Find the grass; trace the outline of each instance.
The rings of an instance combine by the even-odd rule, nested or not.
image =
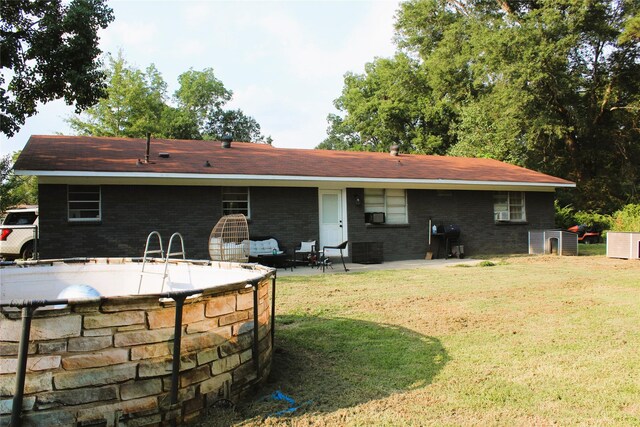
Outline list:
[[[578,252],[580,256],[585,256],[606,255],[606,243],[599,243],[597,244],[578,244]]]
[[[276,347],[270,379],[257,394],[255,400],[232,411],[215,411],[204,425],[371,426],[476,425],[640,425],[640,262],[632,260],[614,260],[599,256],[572,257],[517,257],[496,259],[490,267],[428,269],[278,278]],[[295,399],[297,410],[285,415],[273,415],[290,406],[265,397],[278,390]]]

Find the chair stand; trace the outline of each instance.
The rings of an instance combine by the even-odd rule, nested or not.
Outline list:
[[[346,267],[343,254],[343,250],[347,248],[348,240],[336,246],[323,246],[322,255],[322,263],[323,273],[325,270],[325,266],[328,264],[332,268],[333,268],[330,262],[328,257],[326,257],[326,249],[335,249],[340,251],[340,255],[344,270],[346,272],[350,271]]]

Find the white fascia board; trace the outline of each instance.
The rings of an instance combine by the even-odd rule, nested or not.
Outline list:
[[[453,180],[435,179],[362,178],[356,177],[322,177],[306,176],[210,174],[123,172],[46,171],[15,170],[16,175],[37,175],[42,184],[57,184],[76,183],[114,185],[235,185],[262,186],[319,187],[336,186],[342,188],[348,187],[377,188],[430,189],[471,190],[505,190],[552,191],[556,188],[574,188],[576,184],[496,181]]]

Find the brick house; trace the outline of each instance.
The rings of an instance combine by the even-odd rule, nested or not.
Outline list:
[[[429,224],[459,226],[465,254],[527,253],[527,231],[554,227],[554,193],[556,188],[576,187],[574,183],[527,169],[488,159],[380,153],[275,148],[264,144],[233,142],[226,149],[220,142],[180,140],[136,139],[71,136],[31,136],[15,166],[16,174],[39,176],[41,258],[124,256],[141,257],[147,235],[157,229],[166,240],[174,231],[184,235],[187,257],[195,259],[208,259],[208,238],[212,228],[223,214],[241,212],[248,216],[251,236],[274,236],[290,251],[302,240],[318,240],[321,245],[336,244],[348,239],[350,243],[382,242],[384,260],[414,259],[423,258],[428,249]],[[434,239],[432,251],[437,253],[438,239]]]

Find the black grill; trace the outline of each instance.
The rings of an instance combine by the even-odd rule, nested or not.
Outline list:
[[[447,225],[441,226],[443,225],[439,226],[438,227],[438,234],[440,234],[447,238],[458,238],[460,235],[460,227],[457,225]]]

